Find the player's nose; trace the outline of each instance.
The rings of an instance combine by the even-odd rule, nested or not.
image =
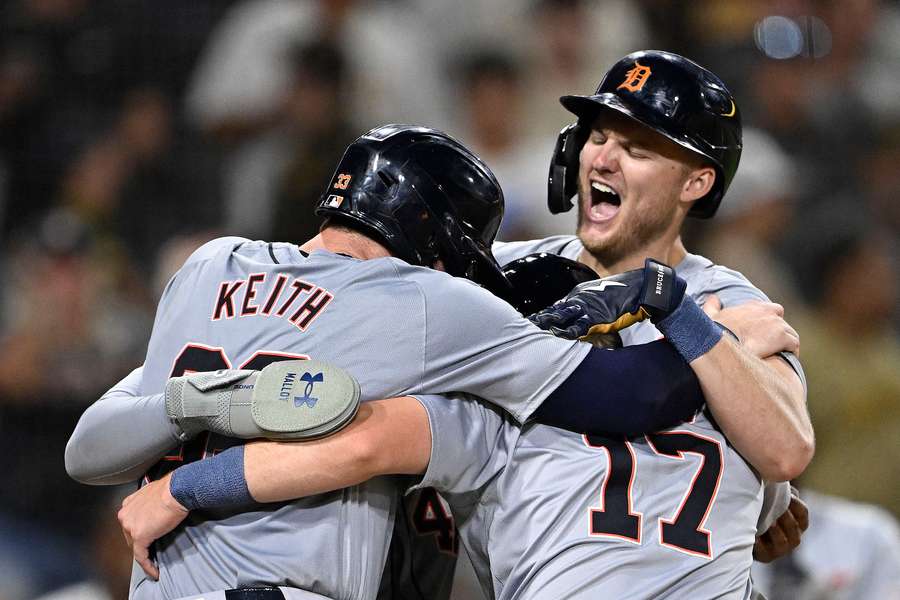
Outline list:
[[[607,139],[603,144],[597,144],[594,152],[591,158],[591,168],[599,173],[619,171],[619,159],[622,149],[620,145],[615,141],[611,139]]]

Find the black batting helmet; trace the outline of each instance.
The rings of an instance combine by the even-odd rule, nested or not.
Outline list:
[[[584,282],[598,279],[599,275],[589,267],[581,263],[555,254],[545,253],[535,253],[505,264],[502,271],[512,287],[513,291],[508,301],[521,313],[527,316],[548,307],[568,294],[577,285]]]
[[[522,314],[528,316],[550,306],[570,293],[576,285],[599,278],[598,274],[589,267],[579,262],[549,253],[535,253],[504,265],[503,272],[512,289],[505,299]],[[618,331],[602,334],[593,334],[581,339],[600,347],[609,348],[622,347],[622,341]]]
[[[460,143],[443,132],[423,127],[391,124],[375,128],[359,138],[348,147],[318,204],[316,214],[348,222],[381,242],[396,256],[414,265],[432,267],[439,258],[449,274],[470,278],[503,297],[508,287],[490,250],[502,219],[504,204],[502,191],[494,175],[484,163]]]
[[[713,189],[693,205],[688,215],[704,218],[713,216],[737,169],[742,146],[740,113],[733,97],[723,82],[713,73],[680,55],[662,51],[648,50],[633,53],[619,60],[607,73],[592,96],[563,96],[560,100],[564,107],[579,117],[578,121],[561,132],[552,158],[548,187],[548,201],[551,212],[558,213],[572,209],[571,199],[577,192],[579,153],[591,130],[592,121],[602,108],[613,110],[637,121],[687,149],[708,159],[714,165],[717,175]]]

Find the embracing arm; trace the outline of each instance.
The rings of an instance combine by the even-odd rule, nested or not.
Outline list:
[[[178,429],[166,415],[163,395],[138,396],[142,374],[142,367],[133,371],[86,410],[79,420],[67,444],[65,452],[65,466],[70,477],[83,483],[95,485],[116,485],[135,481],[167,451],[181,443]]]
[[[751,355],[732,340],[725,340],[692,365],[698,375],[709,407],[726,437],[759,472],[763,478],[772,481],[786,481],[801,475],[811,459],[814,451],[814,435],[806,409],[805,392],[797,373],[779,356],[761,359]]]
[[[581,433],[617,433],[631,436],[664,429],[690,419],[702,407],[704,399],[697,377],[685,361],[671,345],[661,341],[611,351],[593,348],[582,362],[572,373],[541,405],[534,413],[535,421]]]
[[[796,333],[782,318],[783,310],[779,305],[752,302],[719,312],[718,299],[713,299],[714,305],[709,311],[739,336],[742,344],[726,339],[691,365],[699,377],[707,403],[717,422],[733,446],[769,481],[787,481],[800,475],[811,460],[814,450],[814,435],[806,405],[806,392],[798,374],[782,355],[773,354],[780,350],[795,352],[800,349]]]
[[[360,483],[378,475],[395,474],[422,474],[427,467],[431,452],[431,436],[428,417],[422,404],[412,396],[363,403],[354,421],[335,435],[303,443],[257,441],[246,444],[244,454],[244,467],[249,493],[256,502],[283,501],[339,489]]]
[[[614,286],[591,282],[581,284],[565,299],[529,318],[537,324],[566,337],[583,336],[599,328],[619,328],[623,322],[649,315],[667,341],[690,366],[699,381],[699,389],[686,385],[680,393],[677,387],[687,365],[667,361],[665,356],[634,355],[639,364],[619,370],[628,377],[605,372],[599,359],[611,360],[608,356],[598,356],[591,371],[600,375],[591,386],[585,369],[579,367],[559,389],[576,393],[565,394],[562,404],[556,391],[535,414],[542,421],[571,429],[571,424],[563,421],[578,413],[583,432],[599,427],[611,432],[634,434],[674,425],[679,401],[685,402],[684,410],[703,397],[731,442],[766,480],[787,481],[804,470],[813,453],[812,427],[806,413],[804,389],[796,373],[775,353],[782,350],[795,351],[800,346],[795,333],[781,317],[783,310],[775,304],[755,302],[729,309],[740,314],[767,311],[766,320],[752,318],[737,322],[743,326],[737,333],[744,345],[723,338],[721,331],[685,292],[685,281],[673,276],[674,285],[667,287],[667,271],[661,270],[662,284],[655,289],[669,290],[668,301],[648,312],[642,299],[635,311],[634,291],[624,285]],[[641,298],[646,297],[647,281],[652,281],[652,268],[665,268],[648,260],[643,271],[631,271],[619,276],[643,280]],[[654,388],[646,378],[666,363],[660,374],[665,381]],[[611,396],[618,399],[603,410],[602,403]],[[581,391],[568,385],[577,376]],[[643,367],[649,368],[645,378],[639,373]],[[646,393],[655,394],[656,398],[641,398]],[[628,395],[629,391],[636,392],[633,400]],[[735,322],[727,326],[735,332]]]
[[[301,443],[291,442],[256,441],[233,447],[213,457],[182,466],[163,478],[153,481],[125,499],[118,516],[123,532],[136,560],[150,577],[158,578],[158,570],[149,556],[149,546],[157,539],[174,529],[195,508],[236,506],[252,502],[276,502],[322,493],[357,484],[380,474],[422,474],[428,465],[431,453],[431,432],[426,411],[418,399],[411,396],[363,403],[353,421],[342,430],[326,438]]]

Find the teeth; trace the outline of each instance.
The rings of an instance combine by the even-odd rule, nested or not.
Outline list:
[[[618,195],[617,192],[607,185],[603,183],[597,182],[592,182],[592,188],[602,192],[611,194]]]

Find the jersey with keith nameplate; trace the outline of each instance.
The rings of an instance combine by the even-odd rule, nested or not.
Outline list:
[[[189,372],[234,368],[259,369],[273,361],[312,356],[343,368],[358,378],[363,401],[407,394],[459,390],[479,394],[523,421],[570,373],[590,350],[587,345],[557,339],[533,326],[504,303],[473,283],[391,258],[361,260],[320,250],[305,255],[296,245],[223,238],[201,246],[170,281],[159,304],[141,380],[140,395],[159,394],[168,378]],[[397,482],[380,477],[359,486],[294,502],[260,505],[246,512],[194,511],[181,527],[155,544],[160,581],[149,580],[136,568],[132,580],[132,599],[175,598],[214,590],[261,585],[280,585],[305,589],[333,598],[374,599],[383,568],[396,507]],[[154,479],[186,462],[201,459],[242,441],[202,433],[158,462],[146,476]],[[315,398],[316,374],[310,372],[306,395],[294,404],[299,411]]]
[[[633,598],[685,597],[749,598],[752,591],[749,576],[754,538],[785,510],[790,496],[787,484],[764,486],[756,474],[730,445],[705,412],[680,427],[637,438],[583,436],[536,424],[521,428],[493,408],[468,399],[451,402],[441,397],[423,397],[433,431],[433,457],[421,485],[435,486],[449,502],[467,550],[488,597],[512,599],[624,597]],[[737,273],[690,254],[676,268],[692,298],[700,303],[713,292],[728,306],[766,297]],[[554,252],[575,260],[583,249],[576,237],[562,236],[536,242],[498,244],[493,248],[501,265],[537,251]],[[661,337],[653,325],[645,321],[621,332],[624,345],[644,343]],[[802,371],[794,356],[786,358],[802,378]],[[771,495],[763,513],[764,488]]]

